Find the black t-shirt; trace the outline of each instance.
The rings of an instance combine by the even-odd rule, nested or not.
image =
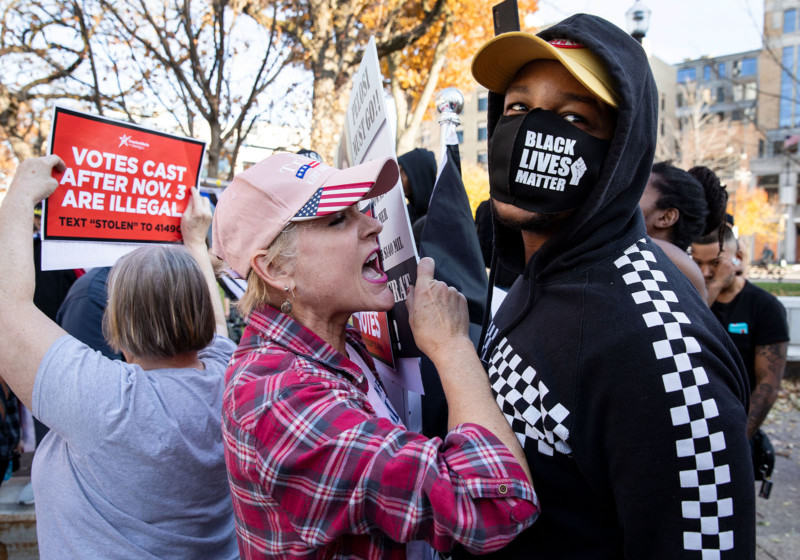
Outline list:
[[[729,304],[716,302],[710,307],[730,336],[740,353],[746,367],[751,390],[755,388],[755,347],[790,341],[785,308],[775,296],[747,281],[745,287]]]

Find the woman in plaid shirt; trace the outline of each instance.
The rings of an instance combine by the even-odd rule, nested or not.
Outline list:
[[[407,431],[385,395],[371,359],[355,330],[346,327],[353,312],[389,310],[395,302],[378,261],[380,222],[361,213],[354,206],[359,200],[384,194],[398,182],[398,169],[395,160],[375,161],[341,171],[296,154],[276,154],[236,176],[219,200],[213,221],[214,252],[249,284],[239,306],[249,322],[227,371],[223,410],[223,437],[242,558],[419,558],[431,551],[416,541],[425,541],[437,551],[448,551],[457,543],[476,553],[498,550],[534,522],[539,505],[519,445],[492,396],[488,380],[469,339],[466,301],[460,293],[433,279],[433,260],[420,261],[416,286],[407,297],[411,325],[417,344],[437,366],[448,399],[450,431],[443,441]]]

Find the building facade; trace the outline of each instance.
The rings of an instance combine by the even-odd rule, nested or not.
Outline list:
[[[800,170],[796,147],[784,149],[785,141],[800,133],[800,87],[798,80],[800,65],[800,0],[766,0],[764,6],[764,44],[759,57],[758,126],[762,136],[758,151],[758,157],[752,161],[750,169],[753,175],[755,184],[767,190],[781,208],[781,238],[776,252],[779,258],[784,258],[789,262],[800,262],[800,244],[797,239],[800,234],[800,209],[798,205],[798,174]]]

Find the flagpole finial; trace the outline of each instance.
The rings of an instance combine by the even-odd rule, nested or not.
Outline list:
[[[461,123],[458,115],[462,112],[464,105],[464,95],[456,88],[450,87],[441,91],[437,96],[435,102],[437,111],[439,112],[439,123],[448,122],[452,122],[457,125]]]

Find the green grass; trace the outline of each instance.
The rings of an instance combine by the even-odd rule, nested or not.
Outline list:
[[[752,282],[756,285],[776,296],[800,296],[800,283],[788,282]]]

